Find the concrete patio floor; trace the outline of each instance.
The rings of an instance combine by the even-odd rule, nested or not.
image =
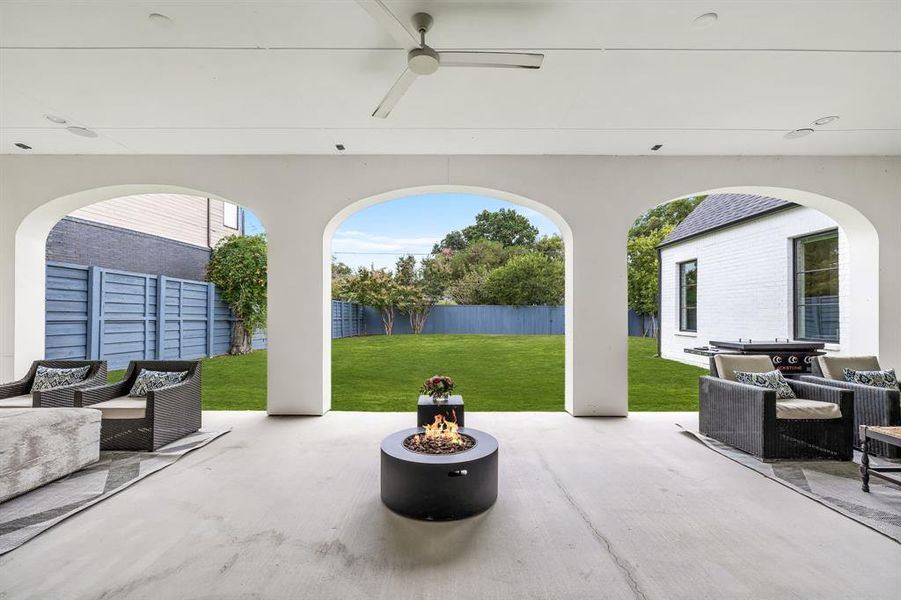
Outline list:
[[[392,514],[379,503],[378,442],[388,433],[410,425],[414,414],[332,412],[323,417],[269,418],[260,413],[205,412],[205,428],[232,426],[234,431],[123,492],[79,514],[0,559],[0,599],[27,598],[211,598],[405,599],[409,598],[536,599],[638,598],[643,599],[712,598],[782,599],[897,598],[901,577],[901,545],[713,452],[678,431],[677,422],[694,428],[697,418],[694,413],[637,413],[625,419],[576,419],[562,413],[471,413],[468,425],[491,432],[500,440],[500,495],[496,506],[481,516],[455,523],[417,523]]]

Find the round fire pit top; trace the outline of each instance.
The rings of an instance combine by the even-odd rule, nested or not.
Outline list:
[[[424,433],[424,429],[419,427],[401,430],[387,436],[381,443],[381,450],[390,456],[399,460],[425,464],[456,464],[481,459],[497,451],[498,443],[494,437],[482,431],[470,428],[460,428],[458,433],[475,439],[475,445],[469,449],[449,454],[430,454],[412,451],[404,447],[404,440],[411,436]]]

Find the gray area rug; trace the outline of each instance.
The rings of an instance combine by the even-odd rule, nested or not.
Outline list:
[[[734,448],[683,427],[684,433],[695,438],[714,451],[816,501],[901,543],[901,487],[897,486],[874,477],[870,479],[870,493],[862,492],[859,469],[861,454],[855,450],[853,461],[785,460],[765,462]],[[871,457],[871,466],[897,464],[886,460]]]
[[[79,471],[0,504],[0,555],[7,553],[67,518],[121,491],[145,477],[169,466],[188,453],[204,446],[230,430],[229,429],[214,431],[199,431],[161,448],[155,452],[109,451],[101,452],[99,461]]]

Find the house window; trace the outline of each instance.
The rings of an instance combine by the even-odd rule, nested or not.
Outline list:
[[[794,332],[796,339],[839,343],[839,280],[838,233],[834,230],[828,232],[795,239],[794,246]]]
[[[679,327],[680,331],[691,332],[697,332],[697,261],[693,260],[678,264],[679,270]]]
[[[227,202],[223,202],[223,226],[233,229],[239,229],[239,215],[238,206],[232,203]]]

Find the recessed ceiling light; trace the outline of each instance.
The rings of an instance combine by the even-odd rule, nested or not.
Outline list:
[[[21,143],[15,143],[14,145],[19,148],[23,150],[30,150],[33,148],[32,147],[26,144],[19,142]]]
[[[718,14],[714,12],[710,12],[701,15],[694,19],[691,26],[695,29],[706,29],[712,27],[718,20]]]
[[[801,128],[789,132],[784,135],[784,139],[796,139],[808,136],[814,132],[814,130],[810,128]]]
[[[826,116],[818,119],[812,123],[817,126],[821,126],[826,125],[838,120],[841,117],[834,115],[830,116]]]
[[[173,19],[164,14],[155,12],[148,15],[148,20],[153,24],[160,27],[170,27],[174,25]]]
[[[88,129],[84,127],[74,126],[70,126],[65,129],[75,135],[83,137],[94,138],[98,137],[98,135],[95,131]]]
[[[44,114],[44,118],[51,122],[58,124],[66,124],[67,120],[61,117],[55,115],[49,114]]]

